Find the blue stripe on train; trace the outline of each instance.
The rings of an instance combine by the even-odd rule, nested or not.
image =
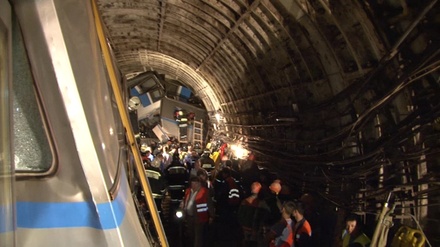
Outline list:
[[[122,185],[116,199],[111,202],[97,204],[97,211],[93,202],[55,202],[51,203],[47,202],[16,202],[17,223],[17,227],[22,228],[59,228],[88,227],[105,230],[119,227],[123,220],[126,212],[126,208],[125,204],[127,199],[127,195],[128,191],[125,185],[126,181],[121,181]]]
[[[137,91],[136,87],[134,87],[130,90],[131,96],[138,96],[140,100],[143,107],[145,107],[151,104],[151,102],[146,93],[142,94],[141,94]]]
[[[109,203],[97,204],[99,215],[98,216],[93,204],[90,202],[54,203],[24,202],[17,202],[17,227],[26,228],[55,228],[78,227],[90,227],[98,229],[112,229],[118,227],[122,221],[125,212],[124,208],[120,208],[117,203],[112,202],[114,209],[114,217]]]

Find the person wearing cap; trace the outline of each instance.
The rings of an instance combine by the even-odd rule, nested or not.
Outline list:
[[[268,214],[268,209],[266,203],[258,196],[262,186],[259,182],[253,182],[251,185],[251,195],[244,199],[241,203],[237,213],[238,221],[242,229],[243,239],[242,247],[246,247],[257,246],[262,246],[264,242],[262,236],[262,229],[264,217]]]
[[[180,206],[184,213],[185,231],[185,238],[188,242],[188,246],[201,247],[208,246],[208,225],[213,222],[215,214],[213,204],[207,188],[203,187],[200,178],[195,176],[190,179],[190,187],[186,189],[184,197]]]

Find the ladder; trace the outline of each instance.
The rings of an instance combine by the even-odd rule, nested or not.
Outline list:
[[[196,143],[199,142],[202,147],[203,139],[203,121],[202,119],[199,121],[194,120],[193,125],[192,139],[192,143]]]
[[[178,138],[179,143],[188,143],[188,122],[186,118],[183,118],[178,121],[178,125],[179,129]]]

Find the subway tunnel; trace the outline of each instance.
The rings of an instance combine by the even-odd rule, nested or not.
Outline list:
[[[368,222],[374,222],[391,192],[395,197],[394,219],[404,224],[422,228],[433,246],[439,245],[440,165],[440,131],[439,38],[440,6],[436,0],[207,0],[118,0],[114,1],[98,0],[98,6],[118,65],[123,75],[129,80],[143,73],[154,72],[167,81],[189,88],[193,95],[192,102],[206,109],[210,123],[216,121],[215,114],[221,114],[221,122],[211,129],[211,135],[232,141],[238,141],[255,155],[257,164],[276,173],[299,196],[305,193],[313,193],[336,214],[340,212],[355,211],[364,215]]]

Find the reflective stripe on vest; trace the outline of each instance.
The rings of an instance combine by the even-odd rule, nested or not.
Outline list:
[[[203,212],[208,211],[208,207],[207,203],[200,203],[202,204],[198,204],[196,205],[197,211],[198,212]]]
[[[237,189],[232,189],[229,191],[229,195],[228,196],[230,199],[236,197],[236,198],[240,198],[239,190]]]
[[[208,199],[208,189],[201,187],[197,193],[195,198],[196,208],[198,218],[198,222],[208,222],[209,218],[209,211],[207,199]],[[189,187],[185,192],[185,202],[187,202],[189,198],[191,190]]]

